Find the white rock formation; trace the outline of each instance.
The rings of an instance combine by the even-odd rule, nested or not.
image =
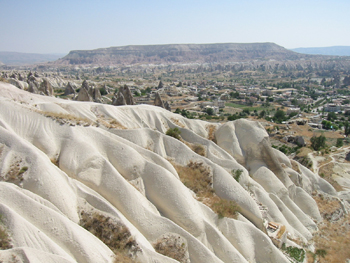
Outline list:
[[[161,108],[147,105],[115,107],[91,102],[70,101],[28,93],[9,84],[0,82],[0,211],[2,223],[10,234],[12,245],[11,249],[0,251],[0,260],[7,262],[14,255],[22,262],[113,262],[114,253],[95,236],[79,225],[81,211],[98,211],[127,226],[141,250],[135,255],[140,262],[176,262],[175,260],[157,253],[153,247],[156,242],[170,236],[185,240],[185,261],[198,262],[290,262],[272,242],[267,234],[266,223],[272,221],[285,226],[289,237],[307,242],[317,228],[314,222],[320,220],[320,214],[309,192],[316,190],[336,195],[335,188],[298,163],[299,171],[293,170],[290,162],[286,156],[270,147],[267,133],[259,123],[242,120],[214,125],[217,144],[207,139],[210,124],[203,121],[186,119]],[[184,185],[169,160],[185,166],[191,161],[200,161],[209,168],[213,176],[213,187],[215,194],[224,199],[235,201],[241,208],[238,219],[220,218],[208,207],[195,198],[195,194]],[[182,142],[164,134],[168,129],[178,127],[183,139],[191,143],[201,144],[206,150],[206,157],[198,155]],[[230,171],[239,169],[243,171],[238,183],[233,177]],[[109,128],[116,122],[125,129]]]

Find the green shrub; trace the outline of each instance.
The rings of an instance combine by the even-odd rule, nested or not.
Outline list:
[[[179,140],[180,140],[180,137],[181,131],[176,127],[172,129],[170,128],[167,130],[166,135],[173,137]]]
[[[102,96],[109,94],[108,93],[105,87],[101,87],[103,88],[100,88],[100,92]]]
[[[305,257],[305,251],[296,247],[291,247],[293,246],[286,247],[285,244],[283,244],[282,249],[283,250],[292,258],[296,260],[298,262],[303,262]]]
[[[235,170],[232,170],[231,172],[234,178],[237,182],[239,182],[241,174],[243,173],[243,170],[239,169]]]
[[[315,253],[317,255],[320,257],[325,258],[326,254],[327,256],[327,251],[324,249],[317,249]]]
[[[25,166],[23,167],[22,167],[18,174],[19,175],[20,175],[27,171],[29,169],[27,168],[29,167]]]

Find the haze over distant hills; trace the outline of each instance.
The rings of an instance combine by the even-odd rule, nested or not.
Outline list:
[[[77,50],[69,52],[69,54],[55,62],[56,65],[98,64],[103,65],[128,64],[177,63],[201,63],[224,62],[238,62],[256,60],[295,60],[310,57],[306,55],[293,52],[273,43],[222,43],[218,44],[180,44],[158,45],[136,45],[116,47],[104,48],[92,50]]]
[[[350,46],[332,46],[330,47],[317,47],[301,48],[291,49],[292,51],[304,54],[313,54],[322,55],[341,56],[350,56]]]
[[[66,54],[43,54],[31,53],[11,52],[1,52],[0,50],[0,64],[2,63],[1,62],[6,65],[24,65],[33,64],[51,61],[54,61],[64,56]]]

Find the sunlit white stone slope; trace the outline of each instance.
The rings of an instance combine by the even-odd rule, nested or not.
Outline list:
[[[79,224],[82,211],[95,211],[125,225],[130,231],[140,248],[133,257],[140,262],[177,262],[156,252],[153,245],[159,238],[170,233],[185,240],[190,262],[290,262],[274,244],[267,234],[266,226],[269,221],[285,226],[288,237],[307,243],[317,229],[316,223],[321,217],[316,204],[310,194],[315,190],[337,195],[332,186],[300,164],[296,164],[300,169],[293,169],[290,161],[284,154],[270,147],[268,135],[259,123],[243,120],[219,124],[187,119],[158,107],[143,105],[118,107],[87,102],[76,102],[32,94],[0,81],[0,207],[1,221],[10,235],[13,248],[0,251],[0,260],[9,260],[14,256],[21,262],[114,262],[114,252]],[[195,198],[195,194],[182,183],[172,163],[186,165],[191,161],[202,162],[212,172],[214,193],[224,199],[235,201],[241,207],[238,219],[220,218],[208,207]],[[183,141],[165,135],[167,129],[179,127]],[[197,154],[188,147],[188,143],[204,145],[205,156]],[[238,183],[233,177],[231,171],[239,169],[243,171]],[[208,138],[214,130],[216,143]],[[23,172],[15,172],[24,167],[28,168]]]

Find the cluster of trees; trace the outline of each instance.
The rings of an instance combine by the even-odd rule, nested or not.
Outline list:
[[[344,127],[345,134],[346,136],[350,134],[350,126],[349,121],[342,117],[339,119],[336,113],[332,112],[329,112],[327,118],[327,120],[323,120],[322,123],[324,129],[329,130],[331,129],[336,130],[342,129]]]

